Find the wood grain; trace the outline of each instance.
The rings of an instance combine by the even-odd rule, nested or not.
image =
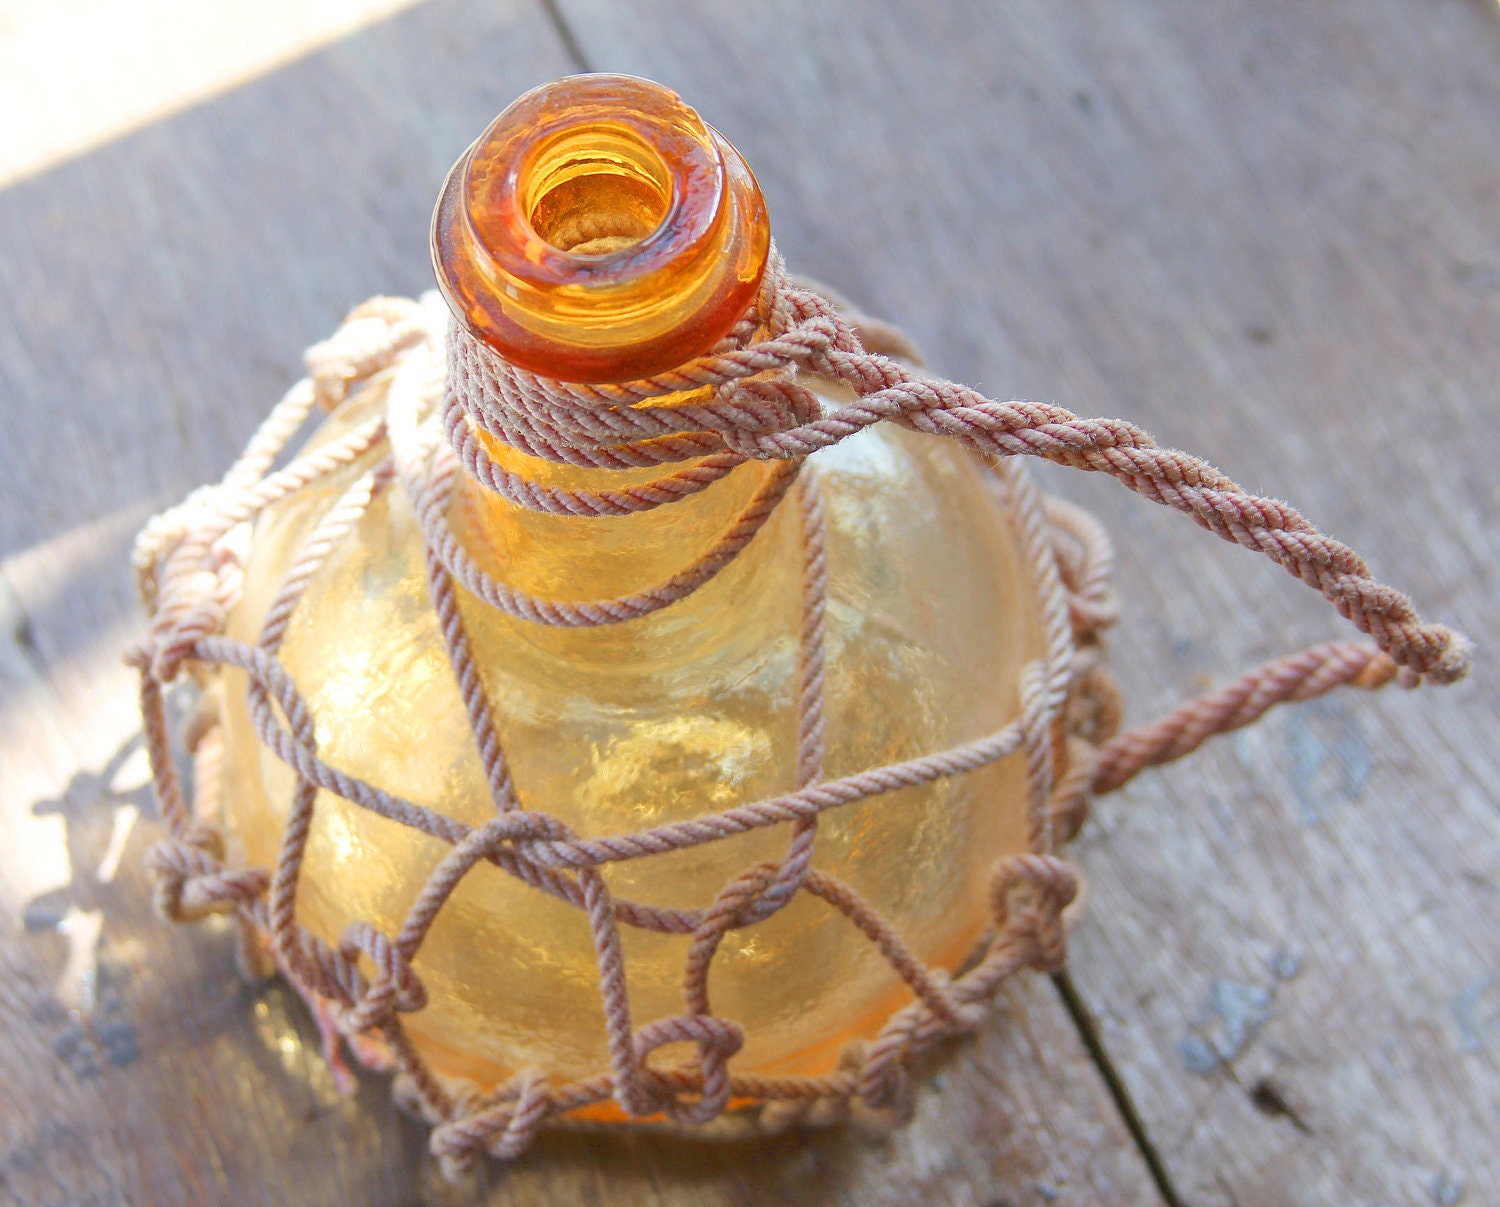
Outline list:
[[[158,832],[137,746],[132,681],[118,659],[138,616],[125,571],[130,534],[142,518],[221,470],[297,369],[296,356],[366,295],[427,287],[427,216],[444,171],[488,119],[524,88],[574,68],[565,39],[541,4],[434,1],[0,193],[0,820],[0,1204],[155,1204],[766,1203],[793,1201],[988,1207],[1056,1202],[1154,1204],[1161,1199],[1073,1022],[1045,980],[1016,985],[992,1025],[925,1086],[913,1128],[885,1141],[845,1130],[776,1144],[711,1148],[649,1138],[549,1136],[523,1164],[449,1188],[424,1157],[424,1131],[394,1114],[380,1079],[365,1079],[354,1098],[339,1096],[300,1005],[278,986],[256,992],[238,983],[222,928],[168,928],[151,917],[140,858]],[[795,172],[796,155],[780,149],[783,172]]]
[[[593,66],[658,76],[694,98],[756,166],[788,257],[918,334],[938,368],[992,391],[1140,420],[1165,440],[1211,455],[1249,486],[1293,499],[1318,523],[1372,554],[1378,570],[1483,642],[1496,632],[1500,258],[1500,9],[1490,2],[1159,2],[880,7],[768,2],[727,13],[690,4],[559,0]],[[1500,1202],[1494,1127],[1500,1115],[1500,889],[1495,734],[1500,692],[1484,666],[1472,682],[1445,694],[1334,699],[1288,710],[1253,732],[1140,782],[1103,809],[1081,848],[1096,904],[1076,943],[1071,973],[1178,1200],[1192,1204]],[[1117,536],[1127,617],[1114,654],[1136,721],[1251,662],[1340,631],[1335,617],[1274,570],[1103,484],[1048,473],[1047,484],[1093,504]]]
[[[295,354],[364,295],[424,288],[426,219],[441,174],[467,141],[521,88],[574,68],[570,40],[596,68],[648,73],[677,87],[743,149],[766,189],[779,242],[793,262],[917,333],[939,369],[991,390],[1144,421],[1164,439],[1211,455],[1248,485],[1288,497],[1481,643],[1496,632],[1500,343],[1500,11],[1488,0],[1288,0],[977,5],[559,0],[566,38],[539,4],[436,1],[0,194],[0,1045],[0,1204],[609,1202],[1152,1203],[1161,1198],[1062,1002],[1045,981],[1018,985],[997,1021],[926,1088],[913,1130],[883,1143],[841,1132],[793,1143],[710,1150],[656,1139],[551,1137],[523,1165],[450,1189],[424,1160],[422,1131],[392,1113],[376,1080],[340,1098],[295,1001],[238,985],[223,934],[161,927],[148,914],[139,860],[156,831],[135,750],[132,686],[116,657],[136,619],[123,564],[138,519],[219,471],[295,370]],[[1500,875],[1494,735],[1500,696],[1484,665],[1474,682],[1440,695],[1339,698],[1290,710],[1103,805],[1081,846],[1095,905],[1075,941],[1072,981],[1177,1202],[1203,1205],[1500,1202],[1493,1124],[1500,1112]],[[1296,583],[1105,484],[1049,473],[1046,483],[1095,506],[1120,542],[1127,617],[1115,655],[1137,721],[1251,661],[1341,630]]]

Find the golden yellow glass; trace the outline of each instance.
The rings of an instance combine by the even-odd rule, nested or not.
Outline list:
[[[673,368],[711,346],[745,313],[764,272],[770,237],[763,200],[751,172],[734,148],[670,91],[646,80],[616,75],[588,75],[537,88],[514,103],[459,160],[442,191],[433,224],[433,251],[440,286],[457,316],[516,365],[547,376],[575,382],[628,381]]]
[[[664,88],[618,77],[580,77],[532,93],[500,118],[453,172],[434,222],[434,252],[445,294],[461,322],[515,361],[568,380],[622,380],[668,367],[712,347],[752,302],[769,246],[758,189],[728,144]],[[718,811],[795,789],[802,535],[795,492],[734,562],[693,595],[643,618],[594,628],[558,628],[510,617],[459,591],[465,622],[522,804],[558,817],[582,836],[604,836]],[[1019,671],[1041,652],[1040,610],[1016,532],[974,457],[951,443],[882,425],[812,456],[828,514],[827,777],[934,752],[995,731],[1019,714]],[[385,491],[318,571],[298,605],[280,653],[315,717],[321,757],[376,785],[474,825],[493,809],[426,584],[421,533],[403,494]],[[608,1068],[595,952],[583,913],[481,863],[466,878],[439,917],[414,966],[430,992],[427,1008],[405,1017],[411,1038],[437,1071],[492,1086],[521,1069],[539,1069],[561,1084]],[[964,775],[872,798],[822,815],[815,865],[849,883],[901,932],[922,961],[956,967],[988,926],[987,880],[995,860],[1026,849],[1026,778],[1020,755]],[[778,914],[727,936],[711,973],[714,1013],[742,1025],[747,1040],[732,1067],[764,1073],[826,1073],[849,1038],[872,1035],[911,995],[877,950],[831,907],[802,893]],[[739,513],[772,469],[752,461],[688,500],[637,514],[592,519],[527,511],[463,479],[449,517],[469,552],[489,574],[545,599],[587,601],[651,587],[692,561]],[[325,792],[319,798],[301,880],[298,921],[331,942],[359,918],[394,933],[445,845]],[[292,773],[256,740],[240,674],[225,672],[226,808],[246,859],[270,867],[292,795]],[[788,834],[780,827],[603,868],[612,892],[652,904],[702,908],[747,867],[785,855]],[[251,642],[310,526],[369,460],[274,507],[259,520],[230,634]],[[680,1013],[682,968],[690,938],[625,928],[623,940],[636,1025]],[[496,460],[550,485],[594,489],[647,480],[661,471],[585,469],[538,460],[491,443]],[[661,111],[725,166],[724,187],[679,195],[681,143],[661,135]],[[339,408],[313,439],[332,440],[381,407],[378,383]],[[504,293],[495,274],[518,258],[543,266],[521,290]],[[677,261],[703,242],[679,241],[676,224],[717,233],[704,263]],[[452,226],[455,211],[484,217]]]

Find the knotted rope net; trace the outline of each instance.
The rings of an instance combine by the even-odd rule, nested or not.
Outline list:
[[[128,657],[139,670],[145,736],[167,835],[148,856],[160,914],[176,922],[224,912],[238,917],[248,958],[273,961],[367,1061],[395,1066],[397,1096],[434,1125],[430,1148],[456,1176],[483,1151],[504,1159],[522,1153],[543,1121],[612,1098],[631,1116],[700,1127],[735,1103],[756,1102],[760,1128],[836,1121],[856,1109],[900,1118],[912,1107],[912,1062],[940,1039],[973,1030],[1002,981],[1023,969],[1056,970],[1065,955],[1064,910],[1077,894],[1078,874],[1060,852],[1081,826],[1091,799],[1289,701],[1309,699],[1337,687],[1452,682],[1465,672],[1470,650],[1461,635],[1421,620],[1406,597],[1374,580],[1362,559],[1283,503],[1249,494],[1201,459],[1159,447],[1139,427],[1031,402],[1000,402],[926,373],[900,333],[790,278],[774,253],[756,304],[716,349],[668,374],[625,384],[588,386],[545,379],[510,365],[449,321],[440,301],[378,298],[360,305],[332,338],[307,352],[308,373],[275,408],[226,476],[150,522],[138,539],[134,567],[153,624]],[[790,495],[799,499],[803,550],[796,789],[784,795],[633,833],[587,837],[517,798],[456,600],[460,587],[495,608],[543,625],[590,626],[628,622],[690,595],[731,562]],[[956,441],[982,456],[1018,530],[1044,614],[1044,654],[1022,674],[1020,716],[1002,730],[954,748],[832,780],[823,776],[824,614],[828,566],[814,453],[882,421]],[[430,592],[493,800],[494,817],[472,827],[330,766],[319,756],[311,713],[277,654],[292,613],[318,568],[382,490],[404,490],[422,527]],[[1014,458],[1025,456],[1108,475],[1133,492],[1184,513],[1216,535],[1269,557],[1320,593],[1374,643],[1330,642],[1263,665],[1147,726],[1116,736],[1120,702],[1103,662],[1101,636],[1115,618],[1108,541],[1086,512],[1038,492]],[[557,1085],[531,1070],[486,1093],[435,1075],[408,1037],[401,1019],[427,1002],[416,960],[433,921],[465,874],[483,860],[585,912],[593,935],[608,1032],[608,1066],[590,1079]],[[958,971],[928,967],[852,888],[812,866],[820,814],[878,794],[967,772],[1022,749],[1029,780],[1029,850],[995,865],[990,888],[994,927],[981,953]],[[819,1077],[766,1077],[733,1069],[741,1027],[711,1013],[708,982],[724,934],[772,915],[801,892],[821,899],[878,949],[913,995],[872,1040],[852,1040],[835,1072]],[[690,565],[657,586],[620,598],[570,602],[534,597],[484,572],[447,526],[448,502],[460,471],[522,508],[604,517],[666,506],[703,490],[751,458],[776,464],[742,512]],[[301,864],[320,789],[448,843],[396,935],[356,922],[332,945],[297,924]],[[197,762],[191,803],[172,753],[164,689],[184,674],[202,682],[224,665],[244,671],[258,736],[296,775],[276,867],[231,866],[218,827],[219,719],[201,709],[183,735]],[[612,894],[600,869],[765,827],[785,828],[785,858],[744,870],[703,909],[653,907]],[[250,524],[273,503],[373,457],[318,521],[277,592],[254,644],[226,637],[226,620],[241,594]],[[622,925],[690,935],[681,1014],[636,1025],[627,994]],[[493,461],[477,431],[533,456],[584,467],[663,467],[650,483],[617,489],[566,490],[529,480]],[[386,390],[383,415],[274,469],[305,419],[374,387]],[[650,1059],[659,1046],[685,1040],[696,1046],[696,1060],[665,1068]],[[847,385],[854,400],[825,411],[807,379]]]

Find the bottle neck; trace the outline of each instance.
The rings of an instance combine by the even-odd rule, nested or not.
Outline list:
[[[679,501],[618,515],[586,516],[539,511],[507,499],[464,473],[451,505],[450,520],[459,539],[486,572],[525,593],[570,602],[615,598],[646,590],[678,574],[734,524],[777,469],[771,462],[750,461],[730,469],[722,479]],[[705,464],[702,458],[638,468],[611,469],[567,464],[527,454],[477,430],[475,437],[497,466],[542,487],[560,491],[626,492],[669,474]]]
[[[464,400],[469,431],[464,456],[487,475],[488,484],[465,479],[454,494],[452,523],[480,567],[521,593],[557,601],[598,601],[655,591],[661,600],[686,585],[664,586],[694,564],[726,564],[724,550],[747,537],[745,516],[765,487],[784,489],[791,481],[786,467],[741,463],[725,474],[722,453],[715,468],[693,459],[710,441],[661,426],[661,409],[703,399],[693,394],[661,395],[640,385],[744,335],[770,266],[770,235],[764,201],[748,167],[731,145],[667,88],[635,77],[584,74],[528,92],[498,117],[451,171],[434,214],[431,245],[438,282],[456,321],[455,343],[450,343],[450,384]],[[568,492],[626,493],[659,478],[691,476],[696,465],[712,483],[683,497],[664,487],[650,509],[618,514],[565,497]],[[544,459],[528,452],[594,447],[602,440],[623,451],[616,465],[640,459],[641,449],[667,458],[661,465],[604,469]],[[650,415],[629,413],[648,389]]]

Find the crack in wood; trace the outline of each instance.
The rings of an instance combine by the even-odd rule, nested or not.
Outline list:
[[[35,638],[35,631],[31,618],[4,574],[0,574],[0,630],[13,646],[17,656],[27,670],[40,679],[45,679],[47,674],[45,664]]]
[[[1312,1130],[1297,1110],[1292,1107],[1279,1087],[1268,1078],[1260,1078],[1249,1088],[1248,1095],[1253,1106],[1262,1113],[1270,1117],[1284,1117],[1303,1134],[1312,1135]]]
[[[1174,1187],[1156,1146],[1148,1134],[1143,1119],[1105,1047],[1095,1018],[1082,999],[1067,972],[1062,970],[1051,978],[1068,1013],[1072,1019],[1080,1037],[1139,1153],[1153,1182],[1167,1207],[1185,1207],[1185,1203]]]
[[[553,26],[567,56],[574,64],[579,72],[592,72],[597,69],[591,64],[580,43],[557,5],[557,0],[540,0],[541,6]]]

